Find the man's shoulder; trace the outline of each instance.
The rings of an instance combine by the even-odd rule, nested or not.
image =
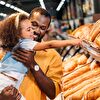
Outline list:
[[[45,49],[47,50],[37,51],[37,55],[43,56],[42,55],[45,57],[48,57],[49,55],[50,58],[55,57],[61,58],[61,57],[58,52],[54,49]]]
[[[46,49],[46,51],[45,53],[49,54],[48,53],[52,55],[59,55],[60,56],[58,52],[54,49]]]

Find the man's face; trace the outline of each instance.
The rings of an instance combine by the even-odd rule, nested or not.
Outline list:
[[[46,31],[47,31],[50,21],[51,20],[47,17],[44,17],[46,16],[39,14],[41,13],[35,12],[31,18],[30,16],[30,20],[32,24],[33,28],[33,34],[34,34],[36,38],[34,39],[37,41],[41,41],[41,40],[44,36]]]

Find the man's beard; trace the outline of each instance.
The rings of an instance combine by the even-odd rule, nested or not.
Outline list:
[[[41,41],[44,36],[42,36],[38,35],[37,38],[33,39],[36,41],[41,42]]]

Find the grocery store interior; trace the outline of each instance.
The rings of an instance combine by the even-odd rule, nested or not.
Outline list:
[[[61,91],[57,95],[54,99],[50,99],[46,94],[46,99],[49,100],[96,100],[100,100],[100,0],[0,0],[0,22],[6,18],[8,16],[13,13],[18,12],[28,14],[30,14],[31,10],[37,7],[40,7],[46,10],[50,13],[51,17],[51,21],[50,26],[46,32],[45,36],[43,38],[44,41],[59,40],[81,39],[82,40],[81,45],[77,46],[69,45],[68,46],[55,49],[60,56],[62,61],[62,74],[63,74],[60,80]],[[30,99],[25,99],[27,100],[37,100],[30,97]],[[38,99],[41,100],[45,100],[43,99]],[[1,55],[2,51],[0,51]],[[25,100],[24,99],[20,99],[23,100]]]

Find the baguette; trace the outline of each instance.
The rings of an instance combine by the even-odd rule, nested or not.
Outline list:
[[[82,55],[80,54],[76,54],[76,55],[70,58],[68,58],[64,61],[63,62],[64,66],[65,65],[68,63],[70,62],[68,61],[76,60]]]
[[[92,79],[89,84],[89,81],[86,85],[85,81],[84,84],[80,84],[84,86],[85,87],[77,86],[80,87],[80,90],[79,90],[73,94],[67,97],[68,99],[77,100],[81,100],[84,93],[85,92],[86,92],[92,89],[93,88],[98,87],[96,86],[100,86],[100,74],[99,77],[95,78],[94,80]],[[88,81],[88,80],[87,79],[87,81]],[[66,98],[66,100],[67,100],[67,99]]]
[[[90,56],[87,60],[86,64],[87,62],[87,64],[92,62],[93,60],[92,56]]]
[[[79,76],[86,72],[90,70],[90,69],[89,65],[85,66],[84,68],[84,66],[80,68],[76,69],[63,77],[62,78],[63,83],[67,82],[77,77],[78,76]]]
[[[100,30],[100,20],[98,20],[93,26],[92,31],[91,29],[89,41],[94,41],[97,35],[99,34]]]
[[[69,81],[64,84],[63,89],[64,91],[68,91],[67,90],[76,86],[84,81],[94,77],[98,75],[99,73],[100,75],[100,69],[99,71],[96,67],[96,69],[89,71],[77,77],[72,80]]]
[[[93,70],[95,68],[100,67],[99,64],[99,62],[98,64],[96,60],[93,60],[90,65],[90,69]]]
[[[89,34],[93,26],[93,24],[91,22],[90,24],[86,24],[79,27],[75,29],[72,33],[72,35],[76,37],[77,38],[83,38],[83,37],[87,39],[87,37]]]
[[[79,54],[77,54],[71,58],[69,58],[65,61],[63,63],[64,68],[63,73],[63,75],[65,75],[69,73],[70,71],[74,70],[75,67],[77,67],[77,59],[82,55]]]
[[[77,62],[78,65],[81,65],[86,63],[88,58],[87,58],[84,54],[80,56]]]
[[[88,91],[84,93],[83,100],[96,100],[99,96],[100,98],[100,85],[98,88],[98,86],[94,88],[89,91]]]
[[[83,33],[82,35],[81,33],[81,38],[84,39],[82,38],[88,39],[88,37],[93,26],[93,24],[84,24],[88,26],[86,26],[81,29]]]
[[[100,32],[95,39],[94,41],[100,48]]]
[[[77,61],[73,60],[70,61],[65,65],[64,70],[65,72],[69,72],[76,68],[77,66]]]

